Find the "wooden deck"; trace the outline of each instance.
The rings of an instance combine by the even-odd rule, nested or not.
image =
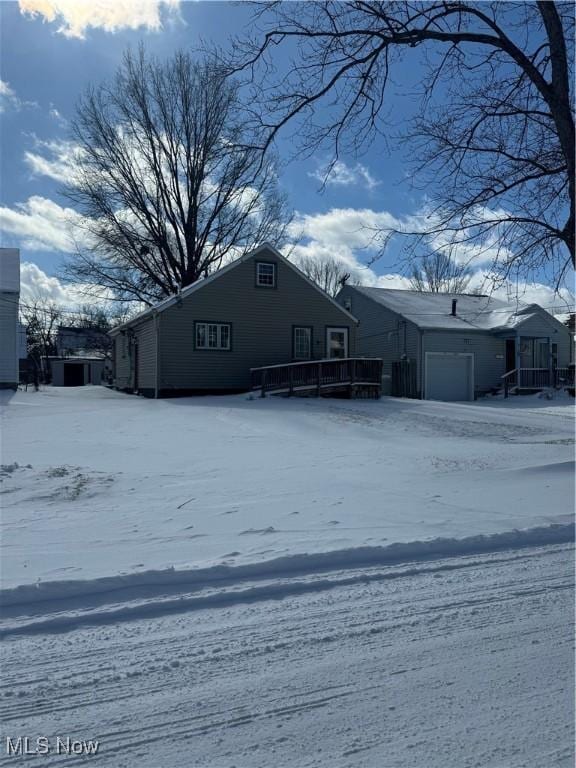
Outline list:
[[[270,394],[302,395],[309,394],[317,396],[340,395],[345,394],[349,397],[380,397],[382,385],[382,360],[371,358],[344,358],[342,359],[329,359],[301,362],[255,368],[251,369],[251,390],[260,392],[261,397]]]

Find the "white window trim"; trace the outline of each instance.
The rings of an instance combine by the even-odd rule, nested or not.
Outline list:
[[[326,358],[333,359],[339,359],[337,358],[330,358],[330,336],[331,332],[340,332],[344,331],[345,335],[345,351],[344,358],[348,358],[349,354],[349,328],[345,326],[333,326],[326,328]]]
[[[293,326],[293,342],[294,360],[301,361],[308,361],[312,359],[312,327],[308,326]],[[298,357],[297,352],[296,335],[297,331],[306,331],[308,335],[308,355],[305,357]]]
[[[276,288],[277,282],[277,267],[276,263],[272,262],[260,261],[256,261],[256,286],[262,288]],[[272,267],[272,283],[265,282],[263,283],[260,282],[260,266]]]
[[[196,321],[194,328],[195,339],[194,340],[194,345],[195,349],[203,351],[231,351],[231,323],[224,323],[205,321]],[[217,346],[209,346],[209,326],[216,327]],[[198,342],[198,329],[204,326],[204,334],[205,344],[201,346]],[[224,327],[228,328],[227,346],[222,346],[222,328]]]

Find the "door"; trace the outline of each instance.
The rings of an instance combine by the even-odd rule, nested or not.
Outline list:
[[[327,327],[327,339],[326,343],[327,357],[330,358],[348,358],[348,337],[349,329],[345,327]]]
[[[426,353],[425,388],[425,395],[426,399],[445,401],[468,401],[473,400],[474,394],[473,367],[473,355],[469,353],[465,354],[437,353]]]
[[[84,363],[64,363],[64,386],[72,387],[73,386],[84,386]]]
[[[506,339],[506,373],[516,369],[516,344],[515,339]]]

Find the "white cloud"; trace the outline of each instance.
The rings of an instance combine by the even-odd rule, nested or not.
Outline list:
[[[366,266],[365,261],[375,257],[385,244],[387,230],[402,226],[402,222],[386,211],[377,212],[370,209],[338,209],[334,208],[325,213],[317,214],[298,214],[290,228],[290,236],[298,243],[293,246],[292,252],[295,262],[304,257],[318,258],[329,257],[334,258],[341,262],[354,278],[368,285],[377,285],[380,279],[372,269]],[[398,286],[406,279],[393,275],[394,286]]]
[[[56,109],[52,103],[51,105],[48,114],[50,118],[56,122],[63,127],[68,125],[68,120],[61,114],[57,108]]]
[[[295,237],[302,236],[311,240],[318,241],[335,248],[360,249],[375,252],[380,249],[387,230],[403,227],[402,221],[385,211],[378,212],[370,209],[334,208],[325,213],[319,214],[298,214],[291,226],[291,234]]]
[[[72,209],[63,207],[51,200],[40,196],[32,196],[24,203],[17,204],[15,208],[0,207],[0,231],[15,237],[22,248],[40,251],[54,251],[70,253],[75,250],[75,237],[80,236],[78,226],[82,220],[82,216]]]
[[[23,159],[35,175],[46,176],[62,183],[69,183],[73,181],[75,163],[81,152],[80,148],[72,142],[59,140],[47,141],[36,140],[36,149],[45,153],[26,151]]]
[[[536,282],[516,281],[507,280],[494,285],[489,273],[483,270],[479,270],[473,273],[469,286],[470,290],[477,289],[496,298],[513,303],[531,304],[535,303],[548,310],[552,314],[562,316],[574,311],[575,295],[573,291],[565,287],[561,287],[557,291],[551,286]]]
[[[17,96],[15,92],[9,83],[0,79],[0,113],[6,112],[10,109],[18,111],[24,108],[34,108],[38,107],[37,102],[23,100]]]
[[[374,178],[366,166],[358,162],[355,166],[349,166],[343,161],[337,160],[331,165],[319,168],[315,171],[307,175],[328,186],[344,186],[361,185],[370,190],[378,186],[381,182]]]
[[[20,12],[33,18],[38,16],[45,22],[59,24],[57,32],[69,38],[85,39],[88,28],[98,28],[111,33],[124,29],[144,29],[157,32],[162,29],[164,17],[174,18],[178,16],[180,0],[19,0]]]
[[[369,286],[410,290],[410,281],[407,276],[391,269],[386,274],[378,274],[373,267],[383,264],[383,260],[370,266],[365,263],[375,258],[386,243],[386,232],[392,230],[421,231],[424,223],[424,213],[400,219],[385,211],[346,208],[348,209],[332,209],[325,213],[297,215],[290,232],[295,241],[300,238],[299,242],[292,247],[292,256],[295,262],[304,257],[318,258],[331,257],[341,262],[354,278]],[[563,287],[557,294],[552,287],[539,283],[521,281],[515,282],[509,281],[494,283],[484,265],[491,263],[499,244],[487,240],[482,247],[469,244],[460,244],[451,254],[474,269],[469,290],[479,289],[500,299],[511,302],[536,303],[561,316],[574,309],[574,292]],[[448,236],[437,235],[431,246],[442,248],[448,244]]]
[[[81,304],[88,303],[88,298],[81,284],[71,285],[63,283],[56,277],[47,275],[42,269],[32,262],[22,262],[20,273],[21,284],[20,295],[21,303],[29,303],[40,296],[63,307],[71,308]]]

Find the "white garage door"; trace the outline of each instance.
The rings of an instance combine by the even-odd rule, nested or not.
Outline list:
[[[446,401],[468,401],[473,399],[474,388],[473,383],[473,354],[426,353],[426,399]]]

